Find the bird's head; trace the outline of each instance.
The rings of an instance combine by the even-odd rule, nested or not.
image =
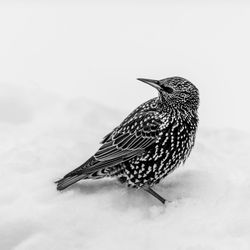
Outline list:
[[[155,88],[159,91],[159,97],[162,102],[177,108],[185,107],[193,110],[197,110],[199,105],[199,93],[197,87],[189,81],[181,77],[171,77],[160,80],[154,80],[150,79],[138,78],[138,80],[139,80],[150,85]]]

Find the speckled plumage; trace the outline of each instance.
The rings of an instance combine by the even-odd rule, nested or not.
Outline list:
[[[57,188],[61,190],[80,180],[89,178],[96,179],[106,177],[116,177],[122,182],[132,187],[144,189],[163,202],[166,201],[151,189],[152,186],[158,183],[178,166],[186,160],[194,144],[198,120],[197,110],[199,103],[199,95],[198,90],[192,83],[185,79],[180,77],[171,77],[159,81],[147,79],[138,79],[158,89],[159,96],[144,103],[137,108],[117,127],[102,140],[102,145],[96,153],[88,161],[59,180]]]

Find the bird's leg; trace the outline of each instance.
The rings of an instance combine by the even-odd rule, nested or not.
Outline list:
[[[152,195],[164,204],[165,204],[166,200],[152,189],[153,188],[147,187],[143,189]]]

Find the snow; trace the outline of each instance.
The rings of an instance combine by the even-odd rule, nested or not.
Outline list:
[[[148,194],[141,191],[127,189],[114,180],[83,181],[63,192],[58,192],[53,182],[81,163],[94,153],[101,138],[120,122],[125,114],[115,109],[109,108],[84,98],[65,99],[59,95],[44,90],[38,87],[8,85],[1,85],[2,93],[0,101],[9,107],[6,111],[2,110],[0,125],[1,150],[0,215],[0,249],[6,250],[53,249],[140,249],[176,249],[181,250],[240,249],[250,249],[250,178],[249,159],[250,137],[246,132],[230,129],[199,129],[195,147],[186,164],[178,169],[154,189],[171,201],[164,206]]]

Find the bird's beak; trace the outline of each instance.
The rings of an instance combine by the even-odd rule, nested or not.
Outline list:
[[[147,79],[142,78],[138,78],[136,79],[150,85],[158,90],[162,89],[161,88],[160,85],[160,81],[159,80]]]

